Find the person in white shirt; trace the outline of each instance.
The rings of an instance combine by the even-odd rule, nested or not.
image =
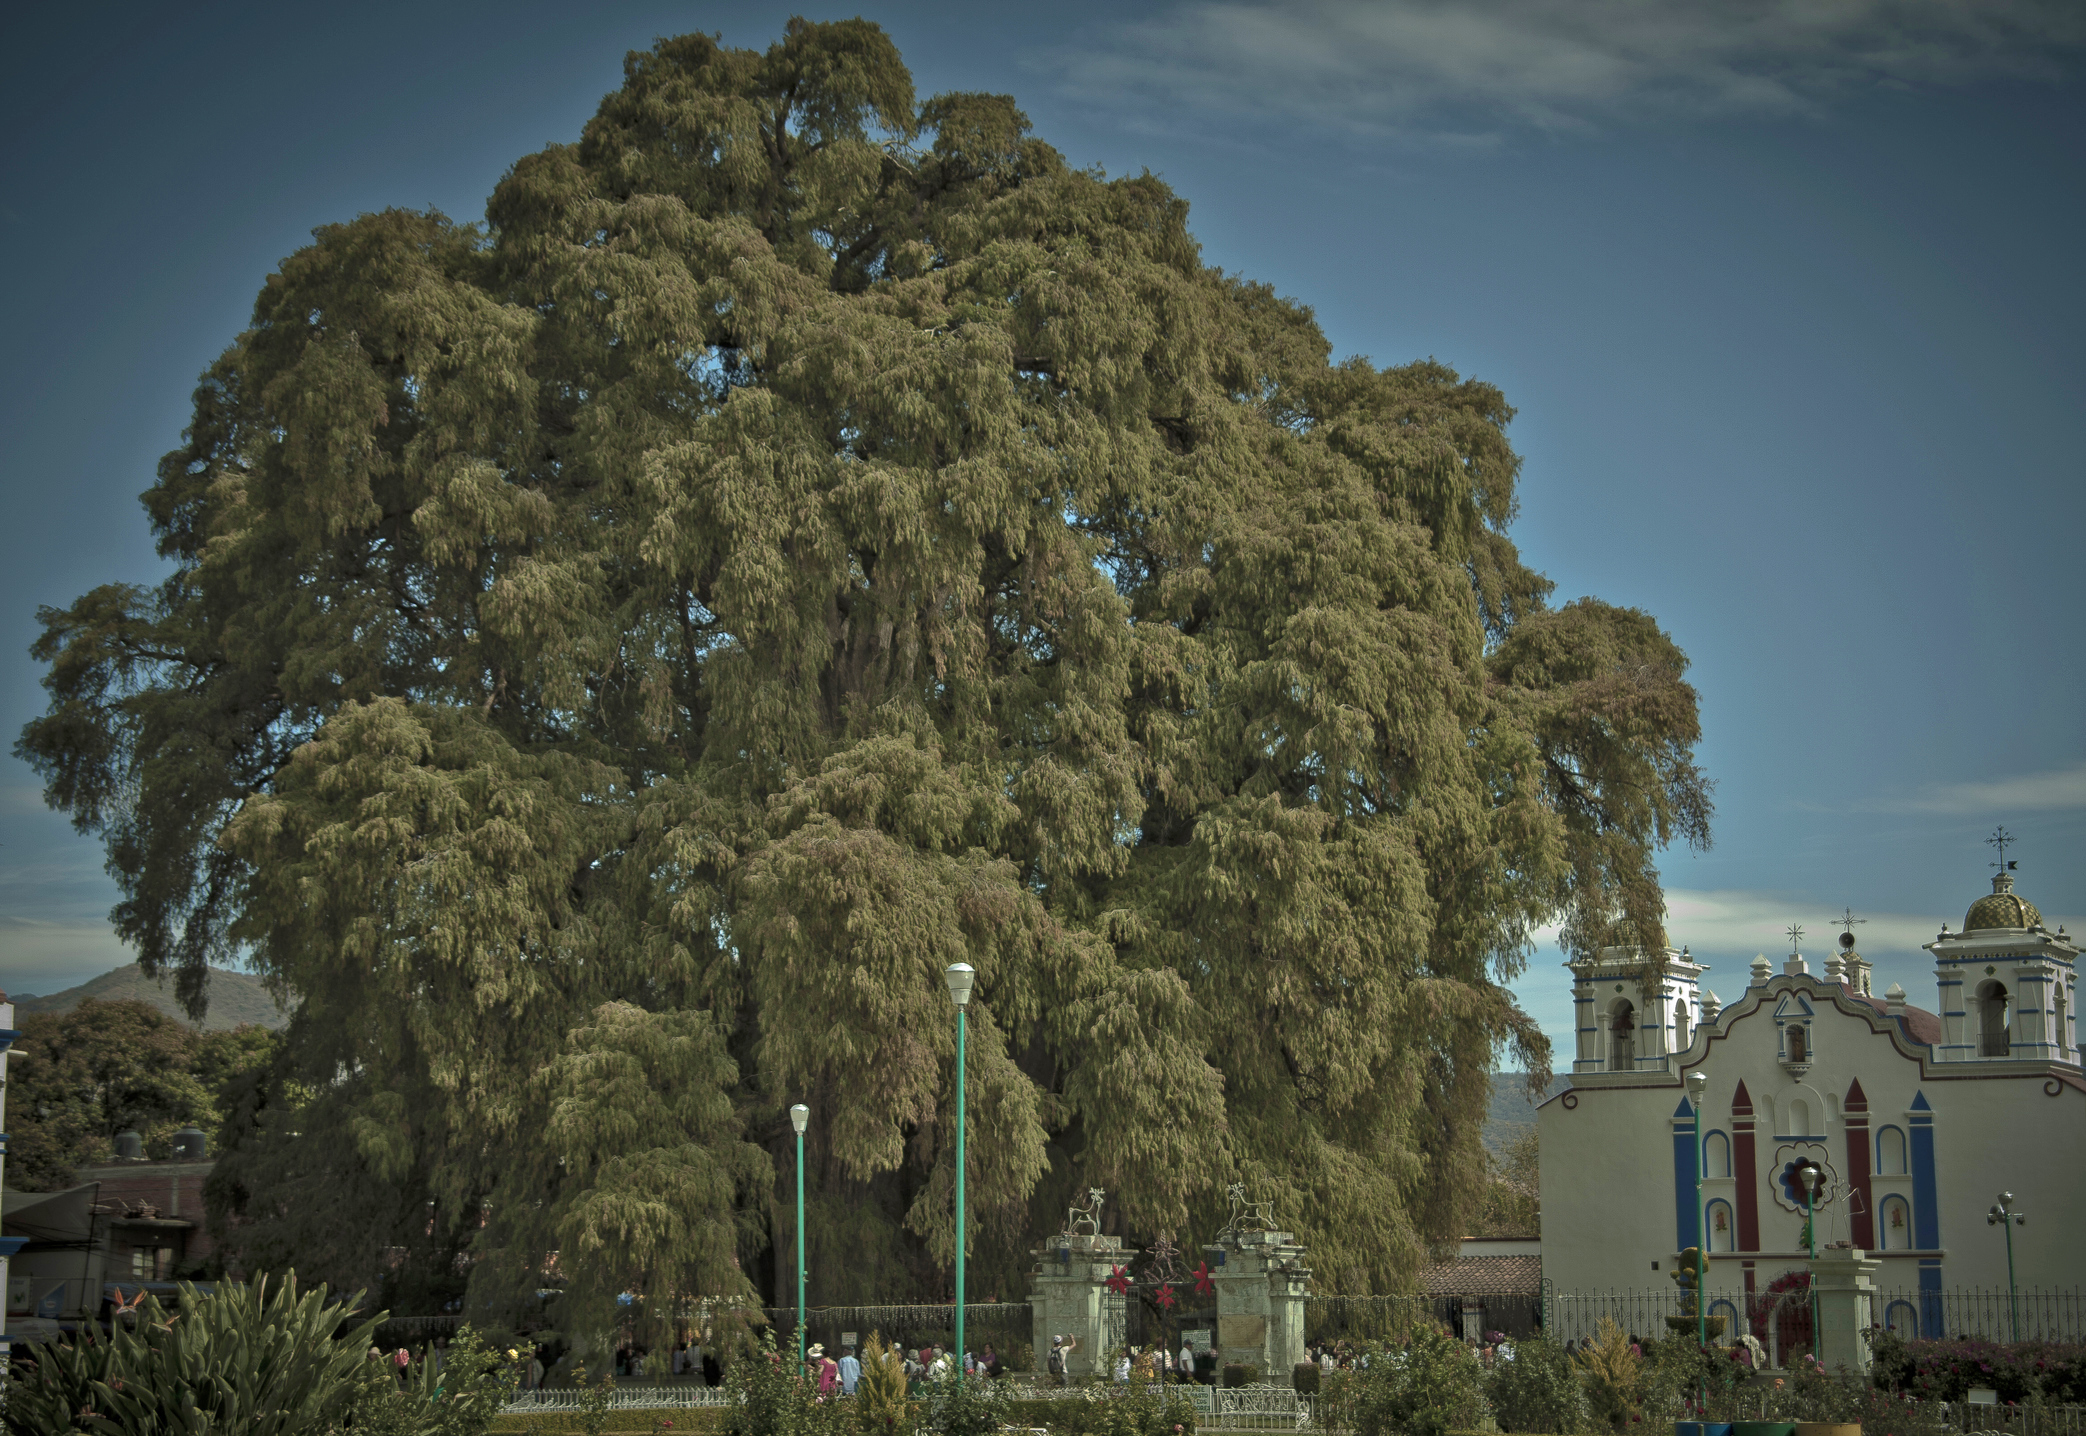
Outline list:
[[[850,1397],[854,1395],[861,1375],[861,1367],[853,1347],[847,1347],[839,1363],[839,1376],[843,1394]]]
[[[1193,1382],[1195,1369],[1193,1347],[1184,1339],[1179,1358],[1179,1380],[1183,1383]]]

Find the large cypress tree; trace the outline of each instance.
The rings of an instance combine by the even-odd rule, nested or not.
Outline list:
[[[950,1256],[952,1024],[941,968],[977,966],[968,1085],[975,1294],[1020,1295],[1021,1250],[1076,1188],[1103,1186],[1124,1232],[1204,1236],[1232,1179],[1268,1187],[1330,1290],[1387,1289],[1410,1279],[1426,1239],[1458,1234],[1485,1179],[1477,1138],[1494,1064],[1547,1068],[1547,1046],[1508,992],[1535,926],[1562,918],[1569,949],[1663,941],[1655,849],[1708,836],[1685,657],[1648,616],[1587,599],[1557,608],[1507,537],[1519,469],[1500,392],[1436,364],[1335,363],[1309,309],[1203,263],[1182,202],[1158,181],[1070,169],[1007,97],[949,93],[920,104],[888,38],[857,22],[792,25],[764,54],[689,35],[637,54],[580,139],[519,160],[476,225],[397,210],[322,229],[261,288],[252,323],[205,375],[189,431],[143,499],[173,575],[155,590],[113,584],[42,617],[51,705],[18,744],[80,826],[106,838],[122,935],[198,1003],[205,960],[238,952],[302,998],[280,1092],[303,1091],[299,1118],[249,1102],[235,1217],[265,1228],[329,1165],[426,1193],[474,1244],[480,1295],[525,1300],[549,1251],[577,1296],[733,1291],[786,1238],[787,1103],[809,1102],[815,1300],[899,1298],[941,1290]]]

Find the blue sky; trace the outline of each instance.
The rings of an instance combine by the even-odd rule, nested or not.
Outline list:
[[[1824,951],[1827,919],[1851,904],[1879,974],[1929,1001],[1933,979],[1917,948],[1988,886],[1986,835],[2000,822],[2019,836],[2020,888],[2055,923],[2086,929],[2086,726],[2079,538],[2086,513],[2086,11],[2075,5],[1848,0],[1828,6],[1611,0],[875,6],[926,94],[953,88],[1010,92],[1073,163],[1158,172],[1186,198],[1207,260],[1310,303],[1338,350],[1392,363],[1430,355],[1505,388],[1526,467],[1517,540],[1567,598],[1587,592],[1654,612],[1692,656],[1707,732],[1698,754],[1719,785],[1715,848],[1665,859],[1673,936],[1713,963],[1709,985],[1735,997],[1745,963],[1799,920]],[[0,36],[9,147],[1,190],[0,482],[9,519],[0,574],[0,724],[11,734],[39,710],[33,612],[107,580],[149,581],[159,573],[135,499],[184,424],[195,376],[243,325],[261,279],[317,225],[395,204],[471,217],[516,156],[575,136],[633,47],[694,28],[765,47],[793,11],[837,19],[858,6],[453,4],[426,6],[17,9]],[[0,986],[49,993],[128,959],[104,920],[114,895],[97,847],[42,808],[33,774],[10,758],[0,779]],[[1570,1019],[1555,950],[1545,947],[1517,989],[1559,1039]]]

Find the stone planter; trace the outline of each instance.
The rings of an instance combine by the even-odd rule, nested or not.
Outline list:
[[[1796,1436],[1861,1436],[1862,1427],[1857,1423],[1849,1424],[1802,1422],[1795,1425]]]

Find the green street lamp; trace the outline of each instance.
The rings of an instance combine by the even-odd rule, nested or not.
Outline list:
[[[796,1136],[797,1288],[797,1338],[798,1372],[801,1377],[806,1359],[806,1263],[805,1240],[804,1151],[804,1135],[808,1124],[809,1110],[805,1104],[797,1103],[788,1110]]]
[[[1817,1361],[1820,1349],[1815,1281],[1815,1265],[1817,1249],[1815,1226],[1815,1191],[1821,1176],[1820,1168],[1808,1164],[1798,1169],[1798,1175],[1804,1187],[1807,1219],[1805,1233],[1808,1245],[1808,1254],[1812,1264],[1811,1279],[1807,1284],[1807,1290],[1813,1338],[1813,1358]]]
[[[2018,1303],[2015,1275],[2012,1233],[2014,1226],[2025,1226],[2025,1214],[2010,1208],[2015,1196],[2010,1192],[2001,1192],[1997,1202],[1987,1213],[1987,1225],[1999,1225],[2005,1228],[2008,1260],[2012,1339],[2016,1343],[2020,1342]]]
[[[965,1280],[966,1240],[965,1203],[965,1129],[966,1013],[976,978],[975,968],[966,963],[956,963],[945,969],[945,980],[957,1013],[955,1138],[955,1256],[954,1377],[960,1381],[964,1373],[965,1348]]]

